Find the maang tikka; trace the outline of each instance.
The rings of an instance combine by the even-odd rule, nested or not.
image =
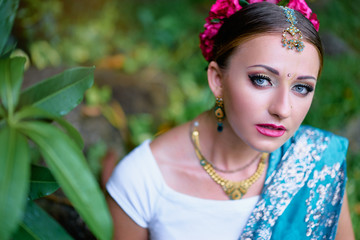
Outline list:
[[[223,121],[225,117],[224,104],[223,99],[220,97],[216,97],[216,101],[214,111],[215,115],[217,119],[217,130],[218,132],[222,132],[223,128]]]
[[[283,30],[282,39],[282,41],[283,47],[287,47],[289,49],[294,49],[294,48],[299,52],[303,51],[303,50],[305,46],[302,40],[303,38],[301,31],[294,25],[298,23],[297,22],[294,9],[293,9],[286,7],[281,6],[287,19],[286,21],[290,23],[290,27],[287,28]],[[292,39],[287,39],[287,37],[285,37],[289,34]]]

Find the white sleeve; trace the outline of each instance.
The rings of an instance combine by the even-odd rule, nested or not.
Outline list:
[[[121,160],[114,170],[109,180],[106,185],[106,189],[110,195],[135,223],[144,228],[147,228],[152,216],[157,197],[158,190],[156,186],[156,174],[152,174],[155,162],[149,146],[149,140],[147,140]]]

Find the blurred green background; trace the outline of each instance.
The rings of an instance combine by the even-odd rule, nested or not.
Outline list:
[[[205,69],[207,64],[200,53],[198,35],[203,29],[204,20],[213,1],[207,0],[79,0],[54,0],[50,1],[34,0],[21,0],[13,31],[13,40],[18,42],[18,50],[16,54],[27,55],[30,60],[25,80],[28,84],[69,67],[81,65],[88,66],[95,65],[97,69],[95,75],[95,86],[87,92],[85,103],[70,117],[80,129],[85,139],[87,156],[95,174],[99,175],[101,168],[101,158],[111,148],[121,157],[143,140],[194,117],[214,105],[214,100],[208,88]],[[323,73],[317,87],[315,100],[305,123],[328,130],[347,137],[350,141],[348,156],[348,191],[351,215],[355,231],[360,230],[360,63],[360,0],[312,0],[309,4],[320,20],[320,34],[324,42],[326,55]],[[102,121],[106,122],[108,130],[101,126]],[[102,135],[103,131],[108,131],[110,135]]]

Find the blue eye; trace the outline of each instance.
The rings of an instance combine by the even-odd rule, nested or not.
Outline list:
[[[311,92],[315,90],[314,89],[312,86],[304,84],[298,84],[293,87],[293,89],[294,91],[300,94],[305,96]]]
[[[249,79],[251,80],[252,84],[259,87],[263,87],[272,86],[272,84],[270,78],[264,75],[260,75],[261,74],[257,75],[249,75]]]

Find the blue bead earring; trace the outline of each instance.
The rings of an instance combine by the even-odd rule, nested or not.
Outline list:
[[[224,103],[222,98],[220,97],[216,97],[216,101],[214,111],[215,115],[217,119],[217,130],[218,132],[222,132],[223,130],[223,121],[225,117],[224,107]]]

